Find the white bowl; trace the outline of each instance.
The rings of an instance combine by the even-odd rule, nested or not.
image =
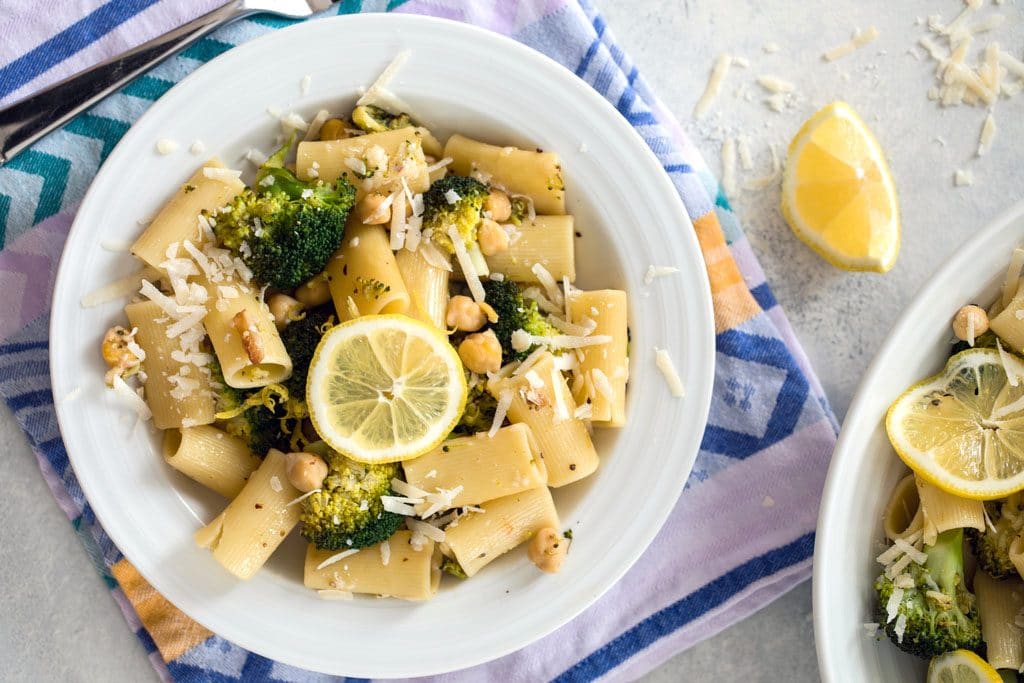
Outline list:
[[[881,528],[882,514],[895,484],[908,470],[889,445],[883,420],[890,403],[912,384],[940,370],[948,356],[952,334],[949,324],[956,310],[966,303],[981,302],[984,306],[998,295],[1012,249],[1020,244],[1024,232],[1024,201],[1016,204],[963,246],[916,295],[870,366],[851,405],[839,437],[825,485],[817,530],[813,579],[814,622],[819,666],[824,681],[924,681],[927,663],[897,649],[886,637],[879,641],[867,635],[862,624],[876,621],[873,582],[881,570],[875,559],[884,536]]]
[[[714,327],[705,267],[693,231],[677,193],[650,150],[611,105],[560,65],[513,41],[463,24],[412,16],[364,15],[310,22],[273,33],[234,49],[195,72],[160,99],[132,128],[109,157],[84,200],[67,244],[54,295],[51,341],[52,378],[61,428],[76,474],[92,506],[111,538],[154,587],[192,618],[231,641],[267,657],[314,670],[361,677],[391,677],[433,674],[474,665],[524,647],[580,613],[620,578],[654,538],[682,490],[697,453],[709,405],[714,361]],[[106,327],[123,320],[119,303],[83,310],[80,296],[138,267],[128,256],[102,250],[101,240],[131,240],[140,230],[137,220],[151,215],[202,160],[184,151],[197,139],[236,168],[250,145],[268,151],[278,127],[267,105],[311,115],[320,108],[343,110],[402,48],[413,54],[391,85],[440,136],[459,131],[491,141],[557,150],[564,160],[569,207],[583,236],[577,241],[580,286],[624,288],[630,295],[632,335],[628,427],[596,433],[603,466],[593,478],[555,493],[563,524],[576,532],[572,553],[561,575],[543,576],[517,550],[461,585],[447,584],[435,600],[422,605],[390,600],[321,601],[301,584],[301,542],[291,537],[255,579],[237,582],[192,542],[192,533],[226,504],[166,467],[158,453],[156,435],[146,428],[135,428],[123,405],[103,387],[98,344]],[[689,392],[684,400],[673,400],[655,365],[653,347],[667,347]],[[680,274],[643,285],[644,270],[651,264],[679,266]],[[153,147],[161,137],[179,141],[180,152],[158,156]],[[312,76],[311,93],[299,99],[300,79]],[[76,386],[85,390],[74,402],[61,402]]]

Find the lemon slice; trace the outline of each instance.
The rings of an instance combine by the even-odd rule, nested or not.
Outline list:
[[[973,652],[961,649],[953,651],[932,659],[929,665],[927,683],[1002,683],[1003,680],[995,669],[983,659]]]
[[[796,236],[831,264],[844,270],[887,272],[895,264],[900,244],[899,212],[895,186],[881,148],[866,125],[850,106],[842,102],[835,102],[820,110],[805,122],[789,146],[782,190],[782,212]]]
[[[401,315],[377,315],[360,317],[330,329],[320,342],[310,366],[307,393],[310,417],[317,432],[332,448],[354,460],[366,463],[382,463],[412,459],[434,448],[447,437],[458,421],[466,403],[467,387],[461,361],[443,333],[419,321]]]
[[[999,352],[994,349],[971,349],[952,356],[942,372],[911,387],[892,404],[886,416],[886,427],[891,443],[903,461],[920,476],[943,490],[965,498],[986,500],[1000,498],[1024,488],[1024,381],[1021,360],[1006,353],[1006,360],[1018,386],[1011,386]]]

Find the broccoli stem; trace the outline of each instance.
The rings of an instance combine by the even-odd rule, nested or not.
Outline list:
[[[952,597],[956,597],[958,585],[964,574],[963,549],[963,528],[949,530],[939,534],[935,544],[926,550],[927,558],[925,565],[942,592]]]

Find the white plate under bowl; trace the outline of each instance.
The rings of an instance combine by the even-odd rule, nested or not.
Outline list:
[[[890,446],[884,427],[884,416],[891,402],[911,385],[940,370],[949,354],[951,335],[950,322],[957,309],[966,303],[979,302],[985,306],[997,296],[1013,248],[1024,240],[1024,201],[1018,203],[964,245],[916,295],[868,369],[848,412],[832,460],[826,483],[817,527],[813,581],[814,626],[820,672],[825,682],[868,681],[924,681],[927,663],[897,649],[886,637],[879,641],[866,635],[863,624],[876,621],[873,582],[881,570],[875,559],[884,536],[881,526],[883,510],[897,481],[909,471]]]
[[[233,642],[268,657],[313,670],[362,677],[422,676],[471,666],[524,647],[574,617],[612,586],[648,546],[674,505],[696,457],[709,405],[714,357],[714,330],[707,277],[694,232],[676,192],[650,150],[611,105],[560,65],[511,40],[459,23],[413,16],[367,15],[311,21],[249,42],[210,62],[169,91],[133,126],[107,160],[83,202],[67,244],[55,291],[51,337],[52,378],[62,432],[78,479],[108,534],[148,581],[193,619]],[[290,538],[260,573],[247,583],[235,580],[192,542],[192,533],[225,503],[164,466],[153,430],[133,427],[128,411],[103,385],[99,343],[105,328],[123,320],[119,303],[85,310],[78,302],[83,295],[138,267],[131,258],[101,249],[102,240],[130,240],[141,231],[137,220],[151,215],[202,160],[184,151],[198,138],[231,167],[252,169],[241,159],[250,146],[268,152],[278,128],[268,104],[311,117],[320,107],[343,112],[401,49],[413,54],[390,85],[441,138],[456,131],[491,141],[559,151],[564,163],[569,209],[577,219],[578,284],[585,288],[616,287],[629,292],[632,335],[628,427],[596,433],[603,464],[594,478],[555,492],[564,527],[576,530],[572,554],[560,575],[542,575],[517,550],[463,584],[447,581],[437,599],[422,605],[389,600],[323,601],[301,585],[302,553],[300,539]],[[655,346],[669,349],[688,392],[684,400],[673,400],[653,361]],[[643,285],[644,272],[650,263],[680,267],[680,274]],[[177,153],[159,157],[153,145],[163,137],[182,143]],[[309,95],[299,98],[301,78],[313,77]],[[85,391],[73,401],[61,402],[76,386]]]

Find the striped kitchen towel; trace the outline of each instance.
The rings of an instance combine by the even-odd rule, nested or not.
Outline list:
[[[711,411],[697,464],[667,525],[631,571],[593,607],[552,635],[516,653],[475,668],[438,677],[446,681],[513,680],[624,680],[638,677],[675,654],[747,616],[809,576],[819,495],[837,430],[826,399],[734,216],[700,155],[642,79],[588,0],[343,0],[324,14],[382,10],[431,14],[476,24],[510,36],[560,61],[614,104],[652,148],[677,187],[696,229],[710,275],[717,331],[717,368]],[[49,302],[56,265],[75,210],[103,159],[137,117],[179,79],[235,45],[289,24],[267,16],[233,24],[202,40],[36,144],[0,170],[0,356],[0,392],[29,436],[44,476],[162,678],[181,681],[322,680],[326,677],[273,662],[233,645],[188,619],[147,584],[105,535],[75,479],[56,425],[47,364]],[[221,0],[62,0],[40,13],[36,0],[5,0],[0,6],[0,103],[10,103],[49,83],[197,16]]]

